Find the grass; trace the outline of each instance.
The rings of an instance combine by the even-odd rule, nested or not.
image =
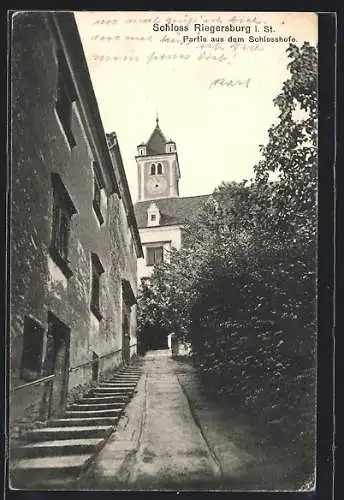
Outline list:
[[[205,385],[204,381],[190,359],[176,359],[176,371],[192,405],[200,409],[207,405],[214,410],[213,415],[219,409],[225,414],[230,428],[230,439],[237,447],[259,458],[258,462],[264,463],[265,470],[276,470],[277,465],[284,461],[285,467],[284,480],[294,485],[294,490],[312,487],[312,479],[314,471],[315,451],[313,435],[314,425],[312,421],[312,412],[309,406],[303,416],[308,421],[308,433],[301,435],[307,425],[304,421],[300,421],[298,412],[287,409],[281,413],[279,408],[271,409],[268,404],[263,408],[251,408],[244,405],[240,395],[229,397],[219,397],[209,383]]]

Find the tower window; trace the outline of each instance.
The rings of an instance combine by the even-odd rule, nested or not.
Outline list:
[[[71,128],[72,120],[72,104],[75,99],[75,95],[72,81],[67,63],[61,52],[58,55],[58,73],[56,110],[65,133],[69,144],[72,149],[76,144]]]
[[[152,266],[159,263],[163,261],[163,247],[161,246],[159,247],[148,247],[147,250],[147,266]]]
[[[157,173],[158,175],[162,175],[163,171],[163,168],[161,163],[158,163],[157,166]]]
[[[52,174],[52,179],[54,192],[53,209],[52,232],[52,237],[50,249],[51,256],[55,262],[60,268],[67,278],[68,278],[73,274],[68,265],[69,235],[70,235],[70,224],[72,215],[77,212],[71,199],[58,174]]]
[[[156,216],[157,215],[153,214],[151,216],[151,221],[156,221]]]
[[[155,175],[156,173],[156,166],[157,165],[153,164],[151,166],[150,172],[151,170],[151,175]]]
[[[92,267],[92,271],[91,294],[91,304],[90,306],[91,310],[98,320],[102,320],[102,316],[100,308],[100,284],[101,276],[104,272],[104,269],[98,257],[95,253],[91,254]]]

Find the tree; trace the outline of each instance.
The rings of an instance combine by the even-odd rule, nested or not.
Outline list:
[[[265,220],[270,227],[277,231],[278,236],[286,237],[301,238],[303,242],[310,241],[313,245],[316,228],[316,205],[317,171],[318,160],[317,156],[317,49],[306,42],[300,48],[291,43],[287,51],[290,61],[288,65],[290,77],[283,85],[281,93],[274,99],[274,103],[280,110],[279,121],[268,130],[269,140],[267,146],[261,146],[262,159],[255,167],[255,179],[260,185],[261,189],[267,186],[272,172],[278,176],[278,182],[273,182],[273,188],[270,193],[271,205],[271,217],[267,219],[264,210],[261,214],[261,221]]]
[[[183,247],[180,251],[172,250],[169,256],[169,260],[156,265],[149,281],[143,284],[139,296],[139,308],[138,323],[141,331],[150,326],[159,326],[184,338],[190,340],[192,317],[194,308],[204,287],[213,281],[216,275],[221,276],[228,273],[228,266],[234,261],[234,257],[242,246],[248,252],[249,236],[248,230],[252,225],[251,217],[248,209],[249,193],[253,188],[243,183],[224,183],[218,187],[201,210],[186,222],[183,232]]]
[[[261,159],[254,168],[255,176],[250,182],[224,183],[216,189],[206,205],[186,224],[183,249],[171,253],[170,262],[156,267],[149,284],[142,292],[139,303],[141,308],[140,323],[161,322],[167,328],[191,339],[200,371],[205,375],[204,382],[211,385],[211,391],[229,396],[235,394],[242,403],[272,424],[279,421],[276,436],[280,439],[282,427],[288,443],[295,442],[303,443],[312,456],[314,437],[316,308],[316,198],[317,176],[317,49],[305,43],[300,47],[291,44],[287,50],[290,75],[274,102],[280,111],[278,122],[270,127],[268,143],[261,147]],[[314,465],[310,457],[310,471]]]

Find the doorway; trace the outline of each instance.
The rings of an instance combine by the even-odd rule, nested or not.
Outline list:
[[[123,302],[122,325],[122,360],[124,364],[129,364],[130,360],[130,325],[131,307],[126,299],[124,298]]]
[[[92,381],[94,382],[98,382],[99,376],[99,357],[93,350],[92,355]]]
[[[48,325],[47,342],[45,364],[45,371],[46,375],[55,375],[51,382],[50,387],[48,392],[47,411],[49,418],[60,416],[64,412],[67,396],[68,386],[69,364],[70,338],[70,329],[54,315],[48,312]]]
[[[130,347],[131,325],[131,319],[132,307],[136,302],[136,298],[129,281],[125,279],[122,279],[122,361],[125,365],[130,363]]]

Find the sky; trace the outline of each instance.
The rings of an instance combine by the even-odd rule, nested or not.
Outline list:
[[[209,193],[223,181],[238,181],[253,177],[253,167],[259,160],[259,145],[267,142],[269,127],[278,119],[278,110],[273,105],[273,100],[281,91],[283,83],[288,77],[286,49],[290,39],[299,46],[305,41],[317,45],[317,17],[315,13],[185,12],[170,12],[78,11],[75,16],[105,131],[116,132],[133,200],[137,201],[137,170],[135,158],[138,144],[147,142],[155,126],[158,112],[160,127],[166,138],[176,142],[181,173],[180,196],[190,196]],[[262,37],[279,38],[273,43]]]

